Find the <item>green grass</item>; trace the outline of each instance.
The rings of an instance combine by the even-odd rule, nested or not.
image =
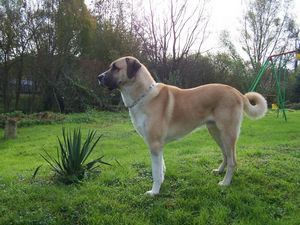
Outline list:
[[[165,148],[165,158],[167,169],[166,178],[159,196],[153,198],[143,195],[151,186],[151,174],[149,153],[141,138],[135,132],[126,113],[91,112],[88,116],[93,118],[95,122],[77,124],[72,122],[72,118],[82,117],[84,114],[70,115],[70,122],[63,124],[42,125],[19,128],[17,140],[0,140],[0,224],[73,224],[101,224],[105,225],[128,224],[138,225],[143,224],[161,224],[180,225],[201,224],[210,225],[227,224],[269,225],[274,224],[293,225],[300,224],[300,111],[288,112],[288,123],[271,113],[259,121],[244,120],[238,145],[238,167],[230,187],[222,188],[217,185],[223,176],[215,176],[211,172],[221,161],[221,153],[205,129],[195,132],[181,140],[168,144]],[[45,150],[54,154],[58,145],[56,136],[61,136],[61,126],[69,128],[81,127],[84,135],[90,129],[97,129],[99,135],[104,134],[90,160],[100,155],[105,155],[104,161],[112,163],[112,167],[103,166],[101,175],[87,179],[83,184],[67,186],[53,182],[50,168],[40,155]],[[43,164],[35,180],[30,180],[35,168]],[[3,137],[3,129],[0,133]]]

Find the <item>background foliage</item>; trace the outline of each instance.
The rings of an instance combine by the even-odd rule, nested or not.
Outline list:
[[[147,65],[156,80],[186,88],[213,82],[230,84],[241,91],[246,92],[258,69],[267,56],[275,51],[280,52],[289,48],[298,36],[299,29],[289,13],[289,6],[292,1],[282,0],[254,0],[248,1],[248,7],[242,20],[241,27],[241,44],[249,58],[241,58],[230,38],[229,32],[224,31],[221,35],[220,40],[224,46],[223,50],[216,53],[202,52],[202,45],[209,37],[207,30],[209,19],[206,0],[199,1],[192,13],[188,14],[189,1],[170,1],[166,16],[162,18],[157,14],[150,2],[150,11],[144,15],[136,13],[133,9],[133,2],[128,0],[106,0],[96,1],[90,11],[82,0],[72,0],[68,1],[54,0],[29,1],[25,0],[2,0],[0,4],[0,111],[7,112],[18,110],[29,113],[48,110],[62,112],[81,112],[93,107],[104,109],[119,110],[121,105],[119,93],[108,93],[97,86],[96,75],[105,70],[111,61],[121,56],[132,55],[138,58]],[[299,72],[289,70],[289,101],[299,101]],[[268,28],[268,32],[259,32],[257,25],[261,25],[261,30]],[[265,7],[276,10],[263,10]]]

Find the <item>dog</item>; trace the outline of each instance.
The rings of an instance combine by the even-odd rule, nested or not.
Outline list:
[[[226,173],[224,178],[218,185],[225,186],[230,185],[236,165],[236,144],[239,134],[244,111],[251,119],[257,119],[263,117],[267,111],[267,103],[263,96],[255,92],[250,92],[244,95],[234,88],[230,86],[221,84],[208,84],[189,89],[181,89],[177,87],[160,83],[156,83],[147,68],[137,59],[127,55],[112,62],[108,70],[98,76],[98,82],[110,90],[118,89],[121,93],[122,100],[128,109],[133,124],[136,130],[142,137],[149,148],[151,154],[152,164],[152,176],[153,182],[152,189],[145,193],[151,196],[159,194],[161,184],[163,183],[166,170],[163,154],[163,146],[170,141],[178,139],[188,134],[200,126],[205,125],[213,138],[222,151],[223,156],[223,160],[219,167],[213,171],[216,173],[223,173],[226,167]]]

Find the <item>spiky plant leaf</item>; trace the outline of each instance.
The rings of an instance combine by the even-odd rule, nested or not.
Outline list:
[[[35,170],[33,174],[31,179],[34,180],[39,170],[42,166],[43,165],[39,165]]]
[[[103,161],[102,162],[102,158],[105,156],[101,156],[101,157],[90,162],[85,165],[86,169],[89,170],[93,168],[96,163],[104,164],[107,165],[112,166],[112,165]]]
[[[57,149],[57,159],[52,156],[47,152],[45,151],[46,155],[42,155],[42,156],[52,169],[58,177],[63,183],[77,183],[85,177],[86,172],[92,171],[99,166],[95,165],[98,164],[112,165],[103,161],[102,162],[103,156],[100,157],[90,162],[85,164],[85,162],[95,148],[97,144],[102,136],[101,134],[94,142],[96,135],[96,131],[94,130],[89,131],[87,136],[84,142],[82,142],[82,134],[80,128],[72,130],[73,132],[68,131],[64,128],[62,128],[62,140],[57,136],[59,146]]]

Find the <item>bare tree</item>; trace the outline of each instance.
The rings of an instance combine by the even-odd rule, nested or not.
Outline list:
[[[208,0],[203,0],[199,1],[195,4],[187,0],[170,0],[167,10],[164,17],[160,18],[155,13],[151,1],[149,1],[150,9],[149,15],[145,16],[142,21],[139,21],[134,24],[135,30],[143,42],[144,51],[150,56],[150,60],[157,62],[166,62],[169,55],[174,63],[177,63],[187,56],[192,50],[197,53],[201,52],[201,48],[204,41],[207,37],[207,26],[209,21],[209,17],[206,12]]]
[[[288,45],[289,39],[288,40],[289,32],[289,24],[291,24],[291,20],[289,17],[290,12],[289,11],[292,1],[293,0],[249,0],[247,3],[247,8],[242,19],[241,42],[244,51],[245,51],[249,58],[254,71],[258,72],[263,61],[270,55],[275,52],[281,52],[285,50]]]

